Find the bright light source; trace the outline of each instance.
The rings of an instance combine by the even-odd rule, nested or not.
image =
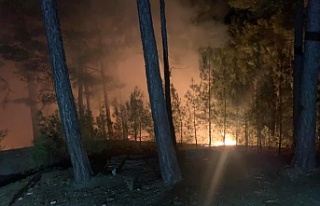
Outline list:
[[[236,140],[233,139],[230,134],[226,134],[225,143],[226,146],[235,146],[236,144]],[[222,141],[216,141],[211,144],[214,146],[223,146],[224,144],[224,142]]]

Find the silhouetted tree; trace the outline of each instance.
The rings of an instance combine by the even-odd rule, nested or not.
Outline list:
[[[181,98],[180,98],[176,89],[173,84],[171,84],[171,88],[172,104],[172,111],[174,123],[174,125],[176,129],[176,134],[179,134],[180,138],[180,143],[182,147],[183,142],[185,139],[183,141],[183,137],[185,133],[183,130],[184,123],[186,119],[186,108],[183,104]]]
[[[92,172],[87,154],[84,150],[82,142],[75,104],[71,88],[65,57],[60,27],[59,18],[57,12],[57,3],[53,0],[42,0],[42,11],[44,19],[51,63],[52,72],[59,110],[64,129],[65,136],[72,165],[74,174],[74,181],[79,182],[88,181],[91,177]]]
[[[304,0],[296,0],[295,9],[295,20],[294,31],[295,29],[294,38],[294,65],[293,78],[294,76],[293,85],[293,138],[293,147],[295,147],[295,142],[298,137],[299,120],[300,106],[299,106],[301,95],[301,86],[303,66],[303,41],[304,11]]]
[[[320,41],[319,37],[320,33],[320,1],[316,0],[309,0],[307,10],[307,22],[305,32],[304,55],[304,60],[302,76],[301,92],[299,122],[298,133],[298,137],[296,140],[296,146],[294,162],[294,168],[300,168],[304,172],[308,172],[316,167],[315,148],[317,103],[317,85],[319,69],[320,52]]]
[[[187,100],[187,109],[189,106],[191,115],[190,116],[192,119],[192,127],[190,127],[188,124],[187,128],[193,128],[192,129],[192,131],[196,146],[198,146],[198,139],[197,130],[198,122],[197,115],[199,111],[198,107],[197,106],[197,101],[199,101],[199,97],[196,95],[197,89],[197,84],[196,86],[193,77],[191,80],[191,84],[189,85],[189,89],[185,95],[185,97]]]
[[[171,132],[168,118],[160,73],[159,66],[156,42],[154,32],[149,0],[137,0],[138,14],[139,18],[140,30],[146,67],[146,72],[148,91],[150,100],[156,140],[159,156],[160,167],[163,180],[165,184],[172,185],[182,180],[182,177],[175,151],[174,146],[171,140]]]
[[[17,103],[24,104],[30,108],[33,138],[37,138],[40,134],[40,130],[38,126],[39,122],[38,116],[39,114],[39,109],[38,107],[40,102],[38,97],[44,94],[44,92],[39,90],[40,86],[43,87],[43,85],[38,86],[48,74],[49,68],[47,65],[47,55],[44,54],[45,47],[45,43],[41,37],[44,37],[43,27],[39,26],[37,16],[38,13],[34,7],[34,3],[27,4],[31,7],[26,8],[27,3],[20,1],[15,2],[7,2],[6,5],[0,5],[7,9],[11,13],[17,17],[8,33],[13,33],[12,38],[5,37],[1,40],[4,44],[1,45],[0,53],[2,53],[2,57],[7,60],[14,62],[16,65],[16,74],[18,74],[20,80],[27,82],[27,98],[17,98],[12,102]],[[5,16],[1,17],[5,19]]]
[[[176,150],[176,138],[175,131],[172,114],[171,98],[170,85],[171,87],[170,78],[170,70],[168,54],[168,50],[167,31],[166,25],[165,4],[165,0],[160,0],[160,10],[161,30],[162,42],[164,71],[164,81],[165,93],[166,107],[168,115],[172,139],[175,148]]]

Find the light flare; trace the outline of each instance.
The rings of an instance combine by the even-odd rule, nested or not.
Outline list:
[[[226,146],[235,146],[236,144],[236,139],[235,141],[232,137],[232,135],[228,134],[226,134],[225,143]],[[222,141],[216,141],[211,144],[214,146],[224,146],[224,142]]]

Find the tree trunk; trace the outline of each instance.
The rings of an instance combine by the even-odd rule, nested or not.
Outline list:
[[[42,11],[44,18],[45,25],[50,57],[55,90],[61,119],[64,129],[65,136],[71,161],[73,167],[74,179],[77,182],[87,182],[91,177],[92,172],[87,154],[84,150],[82,142],[75,104],[69,79],[62,39],[59,20],[57,12],[57,5],[55,0],[42,0]]]
[[[108,92],[106,78],[105,76],[103,64],[101,62],[101,69],[102,81],[103,87],[104,103],[106,114],[107,125],[108,131],[108,136],[109,138],[113,138],[113,128],[111,118],[110,106],[108,96]]]
[[[170,90],[171,92],[170,84],[171,86],[170,79],[170,70],[168,54],[167,32],[166,25],[165,4],[165,0],[160,0],[160,9],[161,29],[162,43],[163,53],[164,73],[164,81],[165,93],[166,107],[168,115],[170,128],[172,137],[172,139],[175,149],[177,149],[175,132],[172,114],[171,95]]]
[[[86,82],[84,85],[84,89],[86,100],[86,104],[88,112],[89,111],[91,111],[91,101],[90,88],[88,84]]]
[[[294,161],[294,167],[302,169],[302,171],[307,172],[311,171],[316,167],[315,148],[316,126],[316,114],[317,106],[316,102],[317,94],[317,82],[319,65],[320,55],[319,50],[320,52],[320,0],[309,0],[307,12],[308,14],[305,36],[305,42],[304,46],[305,50],[304,57],[304,63],[301,88],[301,112],[298,131],[298,137],[296,143],[296,149]]]
[[[138,130],[138,124],[135,119],[133,123],[134,136],[135,142],[137,142]]]
[[[33,138],[35,139],[40,136],[39,119],[39,111],[37,105],[37,87],[35,81],[32,77],[31,78],[29,73],[27,78],[28,90],[28,95],[29,101],[28,101],[30,109],[31,114],[31,118],[33,133]]]
[[[107,124],[108,134],[108,138],[113,138],[113,129],[112,122],[111,118],[110,105],[108,97],[108,92],[106,78],[105,73],[104,66],[102,62],[100,62],[100,68],[103,91],[104,99],[104,103],[106,115]],[[102,56],[103,53],[103,47],[102,40],[101,31],[99,27],[98,21],[96,19],[96,25],[98,33],[98,39],[99,49]]]
[[[294,63],[293,80],[294,78],[293,85],[293,143],[292,147],[294,150],[295,146],[295,143],[298,137],[299,121],[300,112],[301,107],[300,103],[301,95],[301,87],[303,67],[303,38],[304,16],[304,0],[296,0],[295,11],[295,23],[294,28],[295,26],[294,41]]]
[[[181,117],[180,118],[180,133],[181,145],[181,149],[183,145],[183,123]]]
[[[208,67],[208,79],[209,77],[208,82],[208,115],[209,115],[208,119],[209,135],[209,148],[211,148],[212,140],[211,125],[212,127],[211,116],[211,63],[209,58]]]
[[[84,120],[83,118],[84,114],[83,97],[83,66],[81,65],[79,65],[78,70],[78,107],[79,113],[80,129],[83,129],[83,124]]]
[[[246,118],[245,123],[245,151],[248,151],[248,143],[249,145],[248,141],[249,143],[248,136],[248,122]]]
[[[224,115],[223,128],[224,132],[223,130],[223,141],[225,147],[226,139],[226,126],[227,114],[227,110],[226,112],[227,108],[227,104],[226,93],[225,84],[223,89],[224,97]]]
[[[279,67],[278,88],[278,121],[278,126],[279,132],[278,130],[279,137],[278,152],[279,156],[281,154],[282,140],[282,65],[280,61],[279,63]]]
[[[256,134],[257,142],[256,147],[257,145],[257,150],[260,151],[261,147],[260,148],[261,142],[261,130],[259,120],[259,116],[258,99],[258,93],[257,89],[258,85],[258,81],[257,78],[255,78],[253,84],[253,100],[255,119],[255,124]]]
[[[193,120],[194,134],[195,141],[196,143],[196,148],[198,146],[197,135],[196,120],[195,111],[195,107],[192,109],[194,110],[193,113],[194,111]]]
[[[317,107],[318,111],[317,109],[318,114],[317,119],[317,136],[316,136],[318,148],[318,153],[320,150],[320,137],[319,139],[320,135],[320,100],[319,102],[320,98],[320,82],[318,78],[317,93]]]
[[[159,154],[159,160],[162,178],[165,184],[172,185],[182,180],[181,172],[178,163],[172,139],[168,116],[166,109],[166,107],[159,67],[157,49],[152,20],[149,0],[137,0],[140,29],[144,56],[146,67],[146,72],[148,91],[150,100],[155,133],[158,152]]]
[[[239,129],[239,108],[240,107],[236,106],[236,133],[235,137],[236,141],[236,147],[238,145],[238,141]]]
[[[139,126],[139,147],[141,150],[142,146],[142,144],[141,146],[142,142],[142,123],[140,119]]]
[[[194,85],[194,81],[192,77],[192,96],[193,100],[192,98],[193,115],[193,120],[194,136],[196,144],[196,148],[198,145],[197,133],[196,120],[196,109],[195,98],[194,100],[195,96]]]
[[[124,106],[120,106],[122,107],[121,110],[121,122],[123,133],[123,140],[128,140],[128,126],[127,122],[128,122],[127,118],[127,114]]]

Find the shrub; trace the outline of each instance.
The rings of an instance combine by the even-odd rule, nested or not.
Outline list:
[[[40,125],[41,133],[39,137],[34,140],[34,145],[32,151],[32,158],[33,162],[36,166],[47,165],[60,161],[68,157],[67,148],[63,136],[62,127],[58,113],[59,112],[55,112],[54,114],[47,117],[44,117],[41,113],[40,118]]]

